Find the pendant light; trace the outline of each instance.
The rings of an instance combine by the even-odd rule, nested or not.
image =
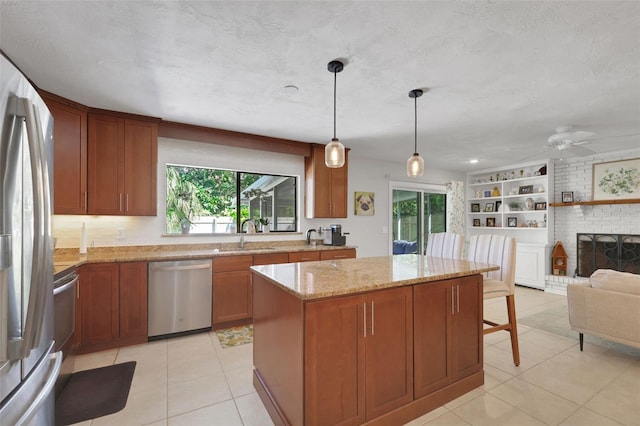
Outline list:
[[[414,131],[414,154],[408,159],[407,164],[407,175],[410,177],[419,177],[423,175],[424,171],[424,161],[417,151],[417,98],[423,95],[423,91],[419,89],[414,89],[409,92],[409,97],[414,99],[415,128]]]
[[[325,147],[325,165],[330,168],[339,168],[344,166],[345,160],[345,146],[336,138],[336,92],[337,74],[343,70],[344,64],[339,61],[335,60],[328,63],[328,70],[334,74],[334,132],[333,139]]]

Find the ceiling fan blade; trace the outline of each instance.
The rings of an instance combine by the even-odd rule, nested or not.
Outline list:
[[[543,151],[536,153],[533,154],[518,160],[518,164],[528,160],[535,159],[550,158],[554,158],[553,155],[555,155],[558,151],[554,149],[552,148],[554,147],[546,147]]]
[[[582,156],[586,156],[591,155],[596,153],[592,150],[581,146],[576,145],[572,145],[567,149],[573,154],[580,157]]]
[[[548,138],[548,144],[557,144],[561,143],[565,141],[578,142],[586,140],[590,138],[596,134],[592,132],[582,131],[573,131],[569,132],[563,132],[552,135]]]

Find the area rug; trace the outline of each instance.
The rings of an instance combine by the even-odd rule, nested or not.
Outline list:
[[[223,348],[227,348],[241,345],[253,342],[253,325],[245,325],[243,326],[238,326],[226,329],[217,330],[216,333],[222,347]]]
[[[68,425],[115,413],[123,409],[126,405],[135,368],[137,362],[133,361],[124,363],[73,373],[67,384],[62,390],[55,403],[55,426],[61,426]]]
[[[560,304],[538,313],[523,317],[518,319],[518,323],[572,339],[579,342],[579,333],[575,331],[571,330],[568,317],[568,307],[564,304]],[[593,344],[630,355],[640,357],[640,349],[586,334],[584,334],[584,350],[587,350],[589,344]]]

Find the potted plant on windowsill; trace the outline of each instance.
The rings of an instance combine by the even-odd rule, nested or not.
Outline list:
[[[260,225],[261,223],[261,228],[263,233],[269,233],[270,231],[270,219],[268,218],[260,218],[259,221]]]

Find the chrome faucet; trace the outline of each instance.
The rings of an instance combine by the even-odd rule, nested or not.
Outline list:
[[[252,219],[245,219],[241,224],[240,232],[242,233],[246,232],[244,230],[244,225],[248,223],[248,225],[246,233],[255,233],[256,229],[256,225],[254,220]]]

